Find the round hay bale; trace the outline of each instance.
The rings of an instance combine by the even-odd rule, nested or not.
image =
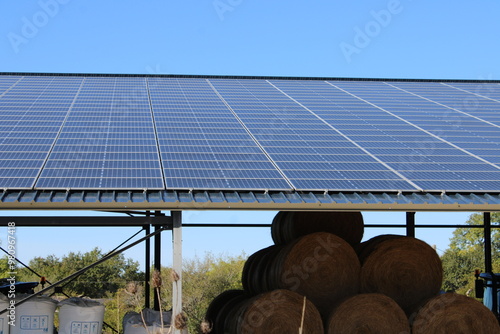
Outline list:
[[[382,294],[361,294],[349,298],[340,304],[331,315],[328,322],[328,334],[338,334],[336,333],[349,334],[367,333],[376,334],[410,334],[410,328],[408,320],[404,312],[394,300]]]
[[[205,320],[208,324],[211,329],[210,333],[217,333],[216,327],[216,321],[219,314],[221,310],[224,306],[226,304],[234,298],[246,295],[246,292],[243,290],[238,290],[234,289],[232,290],[228,290],[223,292],[214,298],[209,305],[206,312],[205,316]]]
[[[368,240],[361,243],[355,247],[355,250],[358,255],[361,264],[363,264],[370,253],[383,241],[401,237],[405,237],[402,235],[384,234],[386,235],[382,235],[376,236]]]
[[[291,211],[287,212],[279,212],[273,219],[271,230],[272,237],[275,244],[287,244],[299,237],[316,232],[328,232],[336,235],[344,239],[352,246],[359,244],[363,236],[364,228],[363,218],[360,212],[346,212],[342,211],[334,212],[319,211],[321,212],[307,211]]]
[[[309,234],[298,239],[293,243],[282,249],[275,259],[273,270],[270,274],[276,281],[277,288],[283,288],[294,291],[305,296],[314,303],[323,316],[328,316],[333,308],[342,300],[359,292],[360,265],[356,254],[351,246],[341,238],[333,234],[325,232]]]
[[[441,261],[435,250],[423,241],[410,237],[398,237],[381,241],[366,258],[361,268],[361,293],[382,293],[394,299],[408,315],[428,299],[438,294],[442,283],[443,273]]]
[[[304,303],[304,297],[294,292],[286,290],[280,289],[258,295],[239,305],[238,309],[234,312],[232,317],[226,320],[225,333],[244,334],[299,333]],[[304,316],[303,333],[314,334],[324,334],[322,319],[318,311],[310,301],[306,300]]]
[[[234,310],[236,309],[243,303],[250,298],[248,294],[244,293],[229,293],[229,295],[221,298],[224,300],[216,301],[214,302],[218,304],[213,307],[219,306],[218,311],[213,321],[212,330],[209,332],[212,334],[223,334],[226,322],[233,317]]]
[[[415,318],[412,325],[412,333],[417,334],[426,334],[430,333],[437,334],[466,334],[470,333],[481,334],[500,333],[500,327],[498,321],[492,312],[485,306],[479,302],[471,298],[453,293],[446,293],[435,297],[429,301],[420,309]]]
[[[252,254],[247,260],[244,265],[242,272],[242,285],[245,291],[247,291],[252,294],[256,294],[264,291],[259,288],[259,284],[254,281],[259,278],[260,273],[256,273],[256,269],[258,266],[261,260],[265,255],[276,247],[274,245],[262,249]]]
[[[284,221],[287,220],[287,216],[288,216],[290,212],[284,211],[279,211],[273,219],[271,226],[271,235],[273,240],[275,244],[286,244],[286,243],[282,238],[282,226]]]

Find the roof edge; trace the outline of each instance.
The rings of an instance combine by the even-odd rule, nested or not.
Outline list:
[[[371,81],[378,82],[382,81],[403,82],[445,82],[468,83],[500,83],[500,80],[480,79],[433,79],[399,78],[359,78],[337,77],[322,77],[278,76],[259,76],[237,75],[199,75],[177,74],[127,74],[97,73],[57,73],[35,72],[0,72],[0,76],[14,75],[17,76],[63,76],[86,77],[140,77],[163,78],[189,78],[193,79],[197,78],[204,79],[251,79],[274,80],[313,80],[322,81],[326,80],[331,81]]]

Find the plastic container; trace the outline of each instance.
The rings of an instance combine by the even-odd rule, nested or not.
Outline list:
[[[100,334],[102,331],[105,307],[100,303],[93,300],[73,297],[59,302],[59,334]]]
[[[15,326],[10,326],[9,328],[10,334],[52,334],[54,327],[54,313],[57,305],[56,301],[48,297],[42,296],[36,296],[25,302],[20,305],[16,305],[15,320]],[[29,295],[16,294],[16,301],[18,302],[29,296]]]
[[[123,322],[123,326],[124,334],[142,334],[161,333],[163,328],[163,333],[170,333],[170,327],[172,312],[168,311],[163,312],[163,326],[161,324],[161,318],[160,313],[161,312],[149,309],[145,309],[142,311],[143,315],[141,318],[141,314],[136,312],[128,312],[124,315]]]

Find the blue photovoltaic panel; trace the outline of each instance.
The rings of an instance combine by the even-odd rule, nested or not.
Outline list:
[[[285,95],[264,80],[211,80],[214,86],[240,118],[266,151],[297,189],[311,190],[340,189],[352,190],[367,189],[395,189],[416,190],[413,186],[368,155],[361,149],[333,129],[320,119]],[[369,173],[365,168],[357,170],[360,166],[358,162],[370,165]],[[314,165],[305,165],[314,161]],[[347,165],[351,165],[350,169],[345,169]]]
[[[149,86],[163,164],[167,188],[210,189],[290,189],[290,186],[219,97],[206,80],[202,79],[149,79]]]
[[[385,81],[238,79],[179,77],[0,75],[0,187],[16,189],[242,189],[257,190],[410,191],[444,191],[471,192],[498,191],[500,187],[500,89],[499,83],[467,82]]]
[[[407,83],[401,82],[393,83],[375,82],[367,83],[338,81],[330,83],[333,89],[340,91],[332,94],[343,94],[361,102],[373,104],[371,114],[385,117],[392,117],[378,124],[370,120],[366,134],[369,134],[369,142],[387,142],[392,148],[371,146],[369,151],[423,189],[428,190],[446,189],[452,191],[461,190],[494,190],[500,188],[500,169],[489,163],[491,157],[499,154],[494,148],[499,141],[500,132],[498,128],[479,119],[446,106],[452,104],[450,98],[436,98],[440,89],[447,91],[449,87],[435,83]],[[492,140],[491,145],[484,145],[493,149],[489,151],[474,149],[467,149],[460,145],[481,137],[485,142],[487,137]],[[453,92],[450,96],[456,105],[467,98],[467,94]],[[344,131],[349,135],[353,130],[357,134],[362,127],[353,122],[350,126],[346,126]],[[416,92],[429,92],[423,96],[396,88],[396,86],[415,87]],[[482,171],[479,179],[475,179],[470,170]],[[362,117],[363,112],[352,110],[353,116]],[[446,162],[455,163],[454,168],[441,165]],[[448,140],[449,136],[455,137],[460,136],[461,140]],[[369,143],[358,141],[364,147],[369,147]],[[330,119],[331,124],[337,123],[336,119]],[[424,170],[418,165],[424,165],[428,168]],[[331,91],[325,94],[331,96]]]
[[[148,92],[145,78],[90,77],[85,79],[73,104],[68,117],[37,184],[37,188],[57,189],[61,188],[84,189],[164,189],[153,121],[149,106]]]
[[[62,126],[70,104],[77,91],[82,78],[57,77],[11,76],[0,76],[0,118],[2,122],[0,126],[0,186],[4,188],[32,188],[54,141]]]

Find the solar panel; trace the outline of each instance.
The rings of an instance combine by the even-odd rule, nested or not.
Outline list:
[[[177,77],[0,75],[0,187],[16,189],[208,189],[260,190],[413,191],[499,191],[500,183],[500,85],[496,83],[472,82],[376,81],[211,78]]]
[[[92,77],[85,79],[74,99],[63,127],[37,183],[36,188],[65,189],[164,189],[152,117],[150,111],[146,80],[142,78],[100,78]]]
[[[82,79],[74,79],[55,77],[41,78],[43,77],[0,76],[0,110],[2,121],[0,128],[0,185],[5,188],[29,188],[33,187],[53,143],[65,119],[68,111],[63,108],[54,110],[47,114],[46,110],[55,107],[67,105],[71,95],[76,93],[79,83]],[[60,97],[56,94],[61,90],[63,86],[67,96]]]
[[[216,93],[207,80],[199,79],[149,79],[149,86],[163,164],[167,188],[197,189],[292,189],[288,183]]]

